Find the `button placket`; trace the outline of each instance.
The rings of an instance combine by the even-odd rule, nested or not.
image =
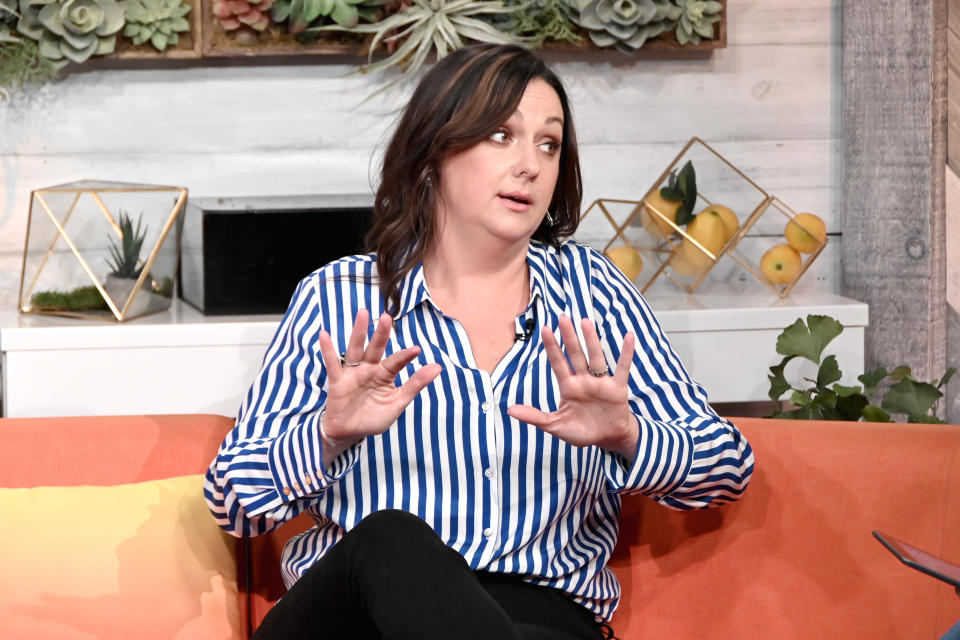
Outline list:
[[[502,456],[502,435],[499,430],[500,422],[500,413],[497,409],[499,403],[497,399],[490,375],[484,372],[483,396],[484,400],[480,403],[481,420],[488,435],[488,464],[482,471],[484,477],[485,491],[489,497],[489,512],[487,520],[481,533],[485,541],[485,548],[481,555],[484,562],[489,561],[493,557],[496,546],[496,532],[500,526],[501,506],[500,486],[497,477],[496,470],[500,463]]]

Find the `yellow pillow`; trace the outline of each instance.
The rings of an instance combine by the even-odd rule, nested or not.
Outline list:
[[[218,529],[204,503],[200,474],[154,481],[114,486],[41,487],[24,489],[0,488],[0,621],[0,638],[6,640],[35,639],[210,640],[240,637],[233,538]]]

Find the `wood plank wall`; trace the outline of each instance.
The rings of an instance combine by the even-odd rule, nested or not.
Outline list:
[[[844,161],[843,268],[842,293],[870,303],[870,327],[866,343],[866,366],[908,364],[919,378],[930,380],[943,374],[947,365],[960,363],[956,342],[948,344],[951,322],[947,297],[949,278],[946,256],[958,252],[956,238],[947,238],[945,169],[948,143],[947,92],[948,0],[897,0],[881,3],[864,0],[846,0],[843,5]],[[956,380],[948,387],[947,402],[941,403],[940,414],[958,422]]]
[[[949,0],[948,6],[947,53],[948,66],[947,73],[948,112],[947,117],[947,164],[945,168],[946,198],[945,234],[946,238],[946,285],[948,344],[947,350],[949,363],[960,368],[960,0]],[[947,412],[951,422],[960,422],[960,385],[952,383],[947,404]]]
[[[351,63],[257,59],[204,64],[93,62],[28,100],[15,99],[0,108],[0,305],[15,303],[30,190],[85,178],[182,185],[194,196],[224,196],[361,192],[370,190],[377,152],[407,91],[396,91],[360,108],[354,106],[382,82],[381,78],[349,74]],[[839,291],[841,176],[840,133],[840,0],[729,0],[728,47],[709,56],[632,60],[616,53],[581,61],[569,55],[548,56],[569,88],[582,150],[586,203],[598,197],[639,198],[688,139],[695,134],[712,144],[758,183],[796,209],[817,212],[826,219],[832,243],[800,283],[800,288]]]

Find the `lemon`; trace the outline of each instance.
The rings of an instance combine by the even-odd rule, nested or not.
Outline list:
[[[687,235],[716,257],[726,243],[728,236],[728,229],[721,215],[717,212],[708,209],[696,216],[687,227]],[[678,255],[671,263],[680,275],[697,275],[709,267],[713,263],[713,259],[693,243],[690,239],[685,237],[678,252]],[[680,271],[685,269],[688,273],[684,274]],[[680,259],[679,266],[676,259]]]
[[[641,274],[643,267],[643,262],[642,257],[638,251],[630,246],[619,246],[607,250],[605,253],[610,260],[619,268],[630,281],[635,281]]]
[[[662,197],[658,189],[645,198],[646,208],[646,213],[643,217],[643,227],[649,233],[657,237],[667,237],[676,230],[665,220],[675,223],[677,212],[682,202],[668,200]]]
[[[699,215],[709,212],[713,212],[719,215],[723,221],[727,229],[727,235],[724,242],[727,241],[735,234],[739,227],[739,221],[737,216],[734,211],[723,205],[711,205],[703,210]]]
[[[802,265],[802,260],[797,250],[789,244],[781,243],[771,248],[762,256],[760,266],[762,272],[772,283],[780,285],[789,283],[796,278]]]
[[[826,227],[822,219],[811,213],[800,213],[787,223],[784,235],[790,246],[802,253],[812,253],[826,242]]]

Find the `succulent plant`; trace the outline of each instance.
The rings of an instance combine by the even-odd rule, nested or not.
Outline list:
[[[570,0],[572,20],[587,30],[591,40],[598,47],[614,46],[623,53],[633,54],[648,40],[673,28],[684,10],[666,0]]]
[[[722,4],[715,0],[673,0],[682,11],[677,24],[675,34],[678,42],[682,45],[690,43],[698,46],[701,37],[709,39],[713,39],[713,24],[721,19]]]
[[[497,29],[474,16],[486,14],[503,14],[515,11],[517,7],[507,7],[498,0],[412,0],[411,4],[373,24],[360,23],[348,28],[338,25],[328,25],[306,29],[314,32],[334,30],[360,34],[374,34],[369,49],[368,63],[359,69],[363,72],[373,72],[396,66],[402,68],[404,73],[401,77],[383,86],[366,99],[393,86],[407,77],[411,77],[420,69],[431,52],[435,52],[437,59],[444,57],[449,51],[462,48],[465,40],[501,44],[519,44],[523,39]],[[402,43],[387,57],[374,63],[371,58],[382,43],[388,45],[402,39]]]
[[[127,21],[123,31],[123,36],[131,39],[137,46],[148,41],[159,51],[164,51],[167,46],[177,46],[180,33],[190,32],[190,23],[183,17],[192,9],[190,5],[179,0],[120,0]]]
[[[83,62],[93,55],[104,55],[114,52],[116,33],[124,26],[124,9],[114,0],[20,0],[21,18],[17,25],[18,32],[38,42],[40,55],[52,61],[58,66],[64,66],[68,61]]]
[[[501,31],[513,34],[524,39],[531,48],[539,48],[546,40],[578,43],[583,41],[583,37],[579,34],[576,26],[571,22],[568,0],[505,0],[503,4],[514,9],[511,13],[504,15],[497,14],[482,18]]]
[[[0,0],[0,48],[5,44],[20,42],[20,39],[13,33],[16,23],[20,16],[17,10],[17,0]]]
[[[257,33],[264,31],[271,21],[269,11],[274,4],[275,0],[214,0],[212,10],[214,17],[226,32],[237,31],[245,32],[248,37],[253,37]],[[252,33],[244,28],[248,28]]]
[[[110,237],[111,273],[117,277],[135,279],[139,276],[143,266],[138,266],[140,253],[146,234],[146,228],[141,232],[142,215],[137,222],[136,229],[134,229],[131,217],[126,213],[121,211],[119,217],[119,224],[121,235],[119,246],[112,236]]]
[[[276,22],[288,22],[288,31],[292,34],[301,33],[312,23],[319,18],[327,17],[337,24],[349,28],[355,26],[361,18],[368,22],[374,21],[377,17],[377,12],[380,2],[371,3],[366,0],[277,0],[271,11],[271,17]]]

